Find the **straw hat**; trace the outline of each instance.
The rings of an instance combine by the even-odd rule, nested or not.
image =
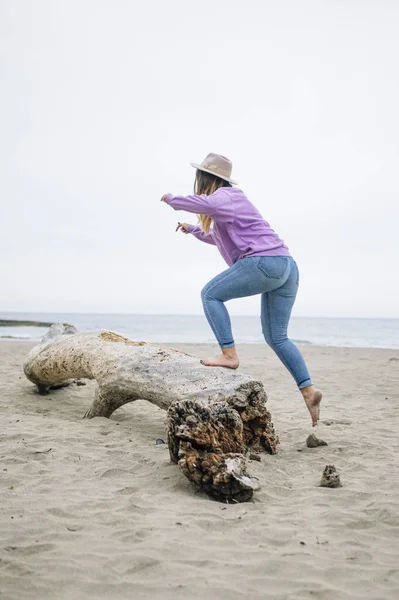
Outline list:
[[[232,162],[227,158],[223,156],[218,154],[210,153],[206,157],[201,164],[189,163],[196,169],[216,176],[232,184],[237,184],[237,182],[231,179],[232,166]]]

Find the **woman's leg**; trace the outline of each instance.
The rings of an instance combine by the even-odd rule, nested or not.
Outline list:
[[[274,289],[281,284],[281,279],[275,278],[268,280],[262,271],[258,269],[259,258],[250,257],[239,260],[231,267],[214,278],[202,289],[202,298],[205,315],[223,352],[217,357],[201,361],[208,366],[223,366],[237,369],[239,363],[232,332],[230,318],[224,303],[229,300],[259,294],[268,289]],[[273,257],[283,276],[288,267],[288,259],[284,257]]]
[[[292,341],[288,338],[287,331],[293,305],[296,297],[298,286],[298,272],[296,263],[292,260],[290,275],[282,286],[274,290],[262,294],[262,304],[261,317],[263,333],[266,341],[289,371],[295,380],[301,392],[312,418],[313,426],[318,422],[322,394],[314,388],[304,359],[300,351]]]

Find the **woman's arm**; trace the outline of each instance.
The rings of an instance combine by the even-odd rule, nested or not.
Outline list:
[[[216,245],[216,243],[213,236],[213,232],[211,231],[207,234],[203,231],[202,230],[199,226],[189,225],[187,228],[188,232],[201,241],[212,245]]]
[[[205,194],[201,195],[177,196],[170,194],[163,195],[162,200],[176,210],[182,210],[193,213],[207,215],[221,222],[231,222],[234,218],[234,209],[233,204],[228,194],[220,187],[215,193],[209,196]]]

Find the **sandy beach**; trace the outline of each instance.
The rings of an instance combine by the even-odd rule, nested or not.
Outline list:
[[[309,450],[304,442],[311,431],[310,418],[290,376],[269,349],[262,345],[240,347],[242,371],[263,381],[269,397],[268,406],[281,441],[277,456],[261,455],[261,462],[250,461],[250,473],[258,477],[261,488],[251,502],[232,505],[217,503],[192,487],[176,466],[170,463],[167,446],[154,444],[157,438],[165,438],[163,411],[144,401],[128,404],[108,419],[81,420],[93,394],[93,383],[64,389],[39,397],[22,372],[22,362],[32,344],[24,342],[0,342],[0,410],[2,425],[0,440],[1,483],[0,492],[0,598],[6,600],[190,599],[318,600],[396,600],[399,596],[399,350],[303,347],[314,381],[325,392],[317,435],[328,442],[328,446]],[[341,475],[342,489],[327,489],[318,486],[324,466],[333,463]],[[213,353],[212,346],[175,346],[202,357]]]

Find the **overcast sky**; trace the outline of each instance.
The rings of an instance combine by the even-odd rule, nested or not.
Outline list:
[[[209,151],[224,154],[233,160],[233,177],[287,244],[300,267],[301,283],[294,314],[298,316],[399,317],[399,65],[399,1],[393,0],[203,0],[196,2],[185,0],[0,0],[0,311],[201,313],[200,290],[206,282],[227,267],[215,248],[173,231],[177,221],[196,222],[196,216],[178,213],[159,201],[162,193],[191,194],[194,172],[189,161],[200,162]],[[259,297],[230,302],[232,314],[257,314]]]

